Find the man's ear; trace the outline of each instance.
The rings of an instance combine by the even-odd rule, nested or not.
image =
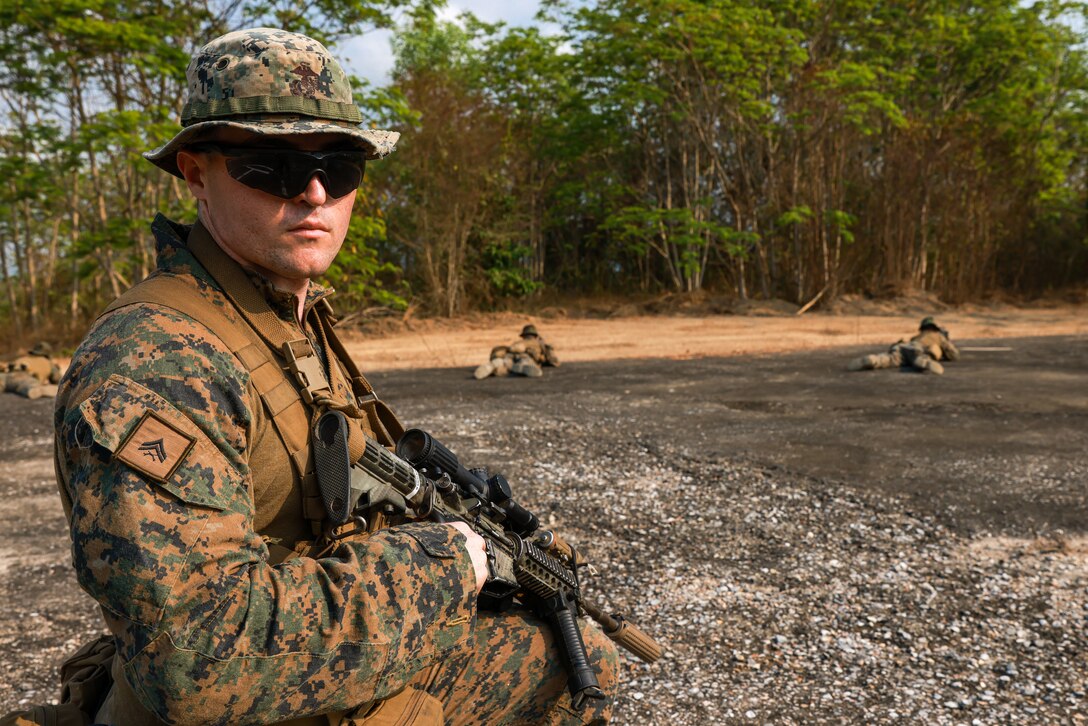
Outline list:
[[[208,156],[204,154],[196,153],[183,149],[176,154],[176,163],[192,195],[199,200],[206,200],[208,196],[207,177]]]

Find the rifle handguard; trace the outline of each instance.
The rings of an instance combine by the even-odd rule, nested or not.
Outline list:
[[[554,555],[559,556],[567,560],[575,567],[580,567],[588,564],[584,557],[573,549],[565,540],[553,531],[548,530],[538,534],[537,538],[538,544]]]

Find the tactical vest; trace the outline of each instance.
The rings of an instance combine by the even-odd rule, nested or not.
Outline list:
[[[944,358],[943,350],[942,346],[943,336],[941,332],[930,329],[926,329],[921,331],[910,340],[919,343],[925,352],[933,359],[939,361]]]
[[[306,316],[324,356],[319,356],[311,340],[279,318],[239,264],[227,256],[198,221],[189,234],[187,248],[219,285],[232,307],[225,309],[202,296],[191,278],[160,272],[139,283],[108,306],[99,319],[128,306],[149,304],[174,310],[208,327],[232,352],[249,375],[252,399],[261,403],[251,407],[253,421],[248,434],[255,514],[254,529],[266,539],[272,565],[308,551],[325,530],[325,510],[317,484],[310,435],[317,416],[329,409],[341,410],[349,420],[349,450],[354,461],[362,455],[366,436],[392,447],[405,430],[391,410],[380,400],[350,357],[333,329],[330,305],[321,299]],[[109,710],[113,724],[156,725],[162,723],[141,705],[121,675],[119,658],[113,660],[114,687],[110,694]],[[327,726],[335,717],[320,716],[284,722],[287,726]],[[349,391],[352,401],[337,399],[337,392]]]

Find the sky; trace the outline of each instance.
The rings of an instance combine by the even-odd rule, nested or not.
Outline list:
[[[390,42],[392,31],[373,31],[363,35],[342,41],[335,48],[347,71],[367,80],[375,87],[388,83],[393,60]],[[439,13],[442,19],[453,20],[466,11],[471,12],[481,20],[490,23],[502,21],[511,26],[534,25],[534,17],[539,8],[539,0],[449,0],[446,7]]]

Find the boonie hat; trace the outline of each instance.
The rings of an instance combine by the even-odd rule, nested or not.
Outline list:
[[[933,316],[928,316],[923,318],[919,327],[921,331],[928,328],[939,330],[940,329]]]
[[[163,146],[144,154],[145,158],[176,177],[182,177],[175,160],[177,152],[185,146],[207,138],[212,130],[234,128],[268,136],[332,133],[340,135],[353,146],[366,151],[368,159],[382,158],[392,152],[400,135],[396,132],[361,128],[362,116],[353,99],[350,84],[341,66],[322,44],[306,36],[272,28],[256,28],[232,32],[213,40],[196,52],[187,68],[188,93],[181,115],[182,130]]]
[[[539,337],[537,330],[534,325],[530,324],[524,326],[520,334],[520,337],[525,337],[534,336]]]

